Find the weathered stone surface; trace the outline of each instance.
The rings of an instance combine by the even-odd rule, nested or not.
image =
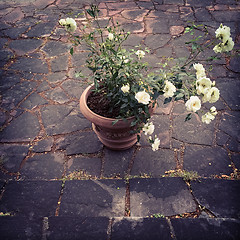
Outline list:
[[[63,104],[69,101],[70,100],[64,91],[59,87],[55,88],[45,92],[45,96],[49,99],[50,99],[60,104]]]
[[[239,237],[240,231],[239,232],[240,226],[240,220],[230,219],[219,218],[213,219],[209,218],[205,219],[196,219],[186,218],[184,219],[171,219],[171,222],[175,233],[176,239],[193,239],[197,240],[206,239],[236,239]]]
[[[170,29],[170,34],[174,36],[177,36],[184,32],[184,27],[182,26],[171,26]]]
[[[239,21],[240,19],[239,12],[237,11],[214,11],[211,13],[215,20],[220,23],[223,22],[230,22]]]
[[[46,52],[49,57],[55,56],[59,56],[59,55],[67,53],[69,50],[71,45],[63,43],[56,41],[49,41],[51,42],[47,42],[42,49],[45,53]]]
[[[105,240],[109,237],[107,235],[108,229],[109,219],[105,217],[97,217],[99,218],[89,217],[87,218],[79,216],[80,217],[52,217],[48,218],[48,228],[47,239],[55,240],[64,239],[69,239],[73,240],[78,239]]]
[[[62,177],[64,170],[64,154],[62,153],[47,153],[49,154],[37,155],[35,156],[27,159],[20,171],[22,177],[26,178],[27,179],[48,179],[46,180],[55,179],[59,179]]]
[[[0,163],[4,168],[5,169],[10,172],[17,172],[19,169],[22,161],[26,156],[28,152],[29,146],[30,145],[21,145],[14,144],[10,145],[0,145],[0,149],[1,163]]]
[[[54,84],[62,81],[66,79],[66,73],[64,72],[54,72],[56,73],[52,73],[47,76],[47,79],[49,82]]]
[[[168,20],[166,19],[161,19],[161,21],[157,20],[149,19],[147,17],[146,22],[146,29],[148,33],[152,33],[153,32],[157,34],[168,34],[169,32],[169,27]]]
[[[128,19],[131,19],[137,21],[143,21],[144,17],[148,12],[148,10],[125,10],[121,13],[122,15],[122,16]]]
[[[230,62],[229,69],[235,72],[240,73],[240,65],[239,67],[240,58],[239,56],[235,56],[231,58]]]
[[[199,203],[204,206],[218,217],[235,218],[240,218],[240,209],[239,202],[240,192],[239,194],[240,181],[236,180],[212,179],[201,179],[201,182],[192,182],[191,185],[194,196]]]
[[[212,0],[187,0],[188,5],[190,5],[196,7],[211,6],[213,2]]]
[[[203,21],[207,22],[208,21],[212,21],[212,18],[210,13],[204,8],[196,8],[195,11],[195,16],[198,21]]]
[[[0,67],[4,67],[4,66],[8,61],[8,60],[12,58],[14,54],[13,53],[13,52],[7,49],[6,50],[4,49],[5,50],[0,50]]]
[[[110,177],[119,176],[123,178],[128,172],[128,167],[131,160],[133,156],[133,148],[131,148],[131,149],[123,151],[117,152],[119,151],[114,151],[107,149],[105,149],[104,166],[104,170],[103,175],[106,177]]]
[[[137,218],[132,217],[128,218],[114,218],[112,227],[111,238],[113,240],[119,240],[126,239],[124,240],[141,239],[147,240],[160,239],[171,239],[170,228],[168,224],[167,223],[166,219],[146,218]]]
[[[67,155],[71,155],[83,153],[96,153],[100,151],[102,147],[101,143],[98,139],[96,134],[95,133],[91,131],[92,132],[83,132],[72,134],[60,139],[57,144],[57,148],[60,149],[66,149],[66,151]]]
[[[34,139],[38,133],[40,129],[40,126],[38,120],[36,116],[28,112],[26,112],[16,118],[1,132],[0,133],[0,142],[11,142],[26,141],[30,141]]]
[[[93,181],[91,180],[81,181],[74,180],[70,181],[66,181],[62,197],[60,210],[59,215],[62,216],[68,216],[95,217],[100,216],[111,217],[124,216],[125,208],[125,185],[124,180],[97,180]]]
[[[20,106],[20,107],[28,109],[33,109],[38,106],[41,105],[47,104],[49,102],[46,99],[42,98],[39,94],[35,93],[31,94]]]
[[[209,177],[213,175],[221,175],[223,174],[228,175],[232,172],[230,158],[229,160],[228,153],[225,149],[218,147],[194,146],[186,146],[186,148],[184,154],[184,162],[183,166],[185,170],[190,171],[196,171],[199,175],[207,177]]]
[[[48,22],[46,23],[40,23],[32,27],[26,34],[28,37],[45,37],[50,36],[52,31],[56,24],[56,22]]]
[[[5,217],[1,217],[1,221],[0,228],[1,238],[6,240],[15,239],[41,239],[42,235],[42,218],[40,218],[30,219],[26,217],[11,216],[7,216]]]
[[[92,157],[94,158],[88,157],[90,158],[84,157],[73,157],[68,161],[68,165],[67,176],[75,171],[80,171],[80,170],[84,172],[85,175],[86,173],[86,179],[88,176],[95,177],[100,177],[101,169],[101,160],[100,158]],[[85,177],[83,176],[82,176],[83,178]]]
[[[48,105],[50,106],[43,107],[41,110],[43,121],[47,134],[52,135],[67,133],[79,130],[82,130],[86,128],[91,127],[90,122],[83,117],[80,113],[78,109],[75,108],[70,106],[56,105]]]
[[[149,175],[153,177],[158,177],[164,174],[165,172],[166,171],[171,170],[176,168],[176,163],[174,157],[174,153],[172,150],[164,149],[160,149],[157,151],[153,152],[151,148],[142,148],[137,152],[131,172],[131,175],[138,175],[145,174]]]
[[[82,82],[74,80],[68,80],[66,81],[61,85],[64,90],[72,97],[79,99],[80,99],[81,95],[85,89],[86,87]]]
[[[1,19],[4,21],[10,23],[14,23],[19,20],[23,18],[24,17],[24,13],[20,10],[22,9],[18,7],[19,8],[16,8],[12,11],[10,12]]]
[[[164,216],[170,216],[188,212],[192,212],[196,210],[196,206],[194,202],[190,192],[187,187],[187,186],[181,178],[142,178],[138,179],[130,179],[130,201],[131,217],[144,217],[149,216],[153,214],[161,214]]]
[[[231,158],[235,166],[239,171],[240,167],[240,154],[239,153],[236,153],[232,154]]]
[[[51,66],[52,72],[54,72],[63,71],[68,69],[68,56],[66,55],[62,55],[64,56],[60,56],[56,58],[51,61]]]
[[[16,181],[12,181],[7,184],[3,197],[0,201],[0,212],[10,212],[16,216],[25,216],[29,218],[29,219],[45,217],[46,216],[54,216],[57,205],[58,200],[60,193],[62,181],[20,181],[14,182]]]
[[[47,152],[51,151],[51,149],[53,145],[53,139],[51,138],[46,138],[48,139],[44,139],[39,141],[33,146],[32,150],[35,152],[40,153]]]

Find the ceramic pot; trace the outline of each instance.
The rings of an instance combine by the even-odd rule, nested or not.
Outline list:
[[[130,126],[132,121],[134,120],[134,117],[131,117],[124,121],[120,119],[117,123],[113,125],[113,121],[117,119],[111,118],[107,118],[99,115],[90,110],[87,105],[87,100],[90,93],[94,86],[92,85],[85,89],[81,96],[80,101],[80,109],[83,115],[91,122],[92,122],[92,126],[94,131],[97,135],[100,141],[108,148],[114,150],[123,150],[131,148],[137,141],[137,133],[133,134],[132,131],[135,128]]]

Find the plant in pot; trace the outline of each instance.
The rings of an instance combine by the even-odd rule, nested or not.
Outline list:
[[[230,35],[230,28],[222,25],[216,30],[216,37],[212,40],[207,39],[198,44],[199,37],[193,39],[188,42],[191,46],[192,51],[188,58],[182,59],[163,59],[158,70],[149,74],[147,62],[143,62],[145,54],[149,52],[147,49],[137,45],[135,49],[127,50],[123,48],[123,44],[127,39],[130,33],[125,31],[118,26],[110,25],[110,18],[107,25],[102,28],[98,18],[99,9],[93,4],[87,11],[86,19],[88,23],[80,29],[80,35],[74,35],[77,25],[73,18],[62,19],[59,21],[60,25],[65,26],[70,35],[71,40],[75,46],[83,43],[86,45],[89,52],[86,62],[88,67],[92,72],[93,84],[86,88],[80,99],[80,108],[84,116],[92,122],[93,129],[103,144],[109,148],[116,150],[122,150],[132,147],[139,139],[141,132],[150,135],[148,139],[154,152],[159,148],[160,141],[157,136],[153,137],[154,125],[149,121],[156,106],[157,97],[162,94],[165,98],[165,104],[171,101],[183,100],[189,113],[185,120],[191,120],[191,112],[199,112],[202,104],[206,102],[215,103],[219,98],[219,91],[215,86],[215,82],[212,82],[206,75],[206,71],[202,64],[193,62],[199,54],[206,49],[215,46],[213,49],[216,54],[224,52],[228,52],[232,49],[234,44]],[[217,113],[216,109],[213,105],[208,112],[202,115],[202,121],[208,124],[214,119]],[[208,39],[208,32],[206,28],[198,25],[193,25],[187,28],[185,32],[193,33],[194,29],[202,29],[204,34]],[[75,47],[71,47],[70,52],[72,55]],[[217,56],[212,56],[209,60],[217,59]],[[220,42],[216,46],[216,41]]]

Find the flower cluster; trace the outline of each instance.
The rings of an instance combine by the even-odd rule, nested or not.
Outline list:
[[[145,135],[152,135],[154,131],[155,127],[152,122],[149,122],[145,124],[142,129]],[[152,136],[149,136],[149,139],[148,137],[150,144],[151,142],[152,150],[155,151],[159,149],[160,142],[159,138],[155,135],[155,139],[153,140]]]
[[[234,42],[233,41],[231,36],[230,38],[230,28],[228,26],[224,26],[221,24],[219,28],[215,31],[216,37],[218,39],[222,41],[213,48],[213,49],[215,53],[217,53],[228,52],[232,50],[234,46]]]

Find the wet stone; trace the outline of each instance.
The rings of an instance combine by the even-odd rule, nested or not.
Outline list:
[[[107,149],[105,149],[104,166],[104,170],[103,175],[106,177],[111,177],[118,176],[123,178],[128,172],[128,167],[131,160],[133,156],[133,148],[131,148],[131,149],[123,151],[114,151]]]
[[[50,91],[45,92],[45,96],[49,99],[50,99],[58,103],[62,104],[68,102],[69,100],[68,96],[67,96],[63,90],[59,87],[56,88],[52,90],[48,90]]]
[[[62,181],[59,181],[12,181],[6,185],[4,194],[0,202],[0,212],[9,212],[13,213],[16,217],[19,216],[23,216],[27,217],[31,220],[47,216],[54,216],[57,205],[58,200],[60,193]]]
[[[36,39],[18,39],[20,40],[15,40],[11,42],[10,41],[9,47],[17,53],[17,55],[23,55],[27,53],[35,51],[38,47],[39,48],[42,43],[42,40]]]
[[[29,145],[21,145],[14,144],[10,145],[0,145],[0,151],[1,161],[0,161],[4,169],[10,172],[17,172],[19,169],[22,161],[27,155],[29,149]]]
[[[26,34],[28,37],[45,37],[50,36],[52,31],[56,24],[57,23],[51,22],[53,23],[49,22],[46,22],[48,23],[40,23],[32,27]]]
[[[209,177],[213,175],[223,175],[221,174],[229,175],[232,171],[231,166],[229,167],[231,163],[226,150],[220,147],[212,147],[190,146],[186,146],[186,148],[184,152],[184,162],[183,166],[185,170],[190,171],[195,171],[201,176]]]
[[[51,149],[53,145],[53,139],[51,138],[47,138],[49,139],[44,139],[39,141],[34,145],[32,150],[35,152],[40,153],[47,152],[51,151]]]
[[[199,203],[200,204],[205,207],[212,212],[215,216],[219,217],[232,218],[240,218],[240,209],[239,202],[240,192],[239,194],[240,181],[236,180],[212,179],[201,179],[201,182],[195,181],[196,182],[191,182],[191,186],[194,196]]]
[[[24,57],[20,58],[14,63],[10,66],[10,69],[17,70],[25,72],[40,73],[48,73],[48,67],[45,61],[40,59],[31,58],[27,58]]]
[[[78,109],[70,106],[56,105],[48,105],[50,106],[43,107],[41,110],[42,117],[44,126],[48,135],[53,135],[67,133],[80,130],[91,127],[91,125],[89,121],[84,118]]]
[[[64,191],[62,196],[61,205],[60,209],[59,216],[71,216],[94,217],[111,217],[124,216],[125,210],[125,184],[124,180],[88,180],[82,181],[72,180],[65,182]]]
[[[108,236],[107,234],[108,230],[109,219],[105,217],[97,217],[99,218],[89,217],[87,218],[79,216],[80,217],[61,217],[57,216],[59,217],[52,217],[48,218],[48,230],[47,239],[55,240],[64,239],[82,239],[101,240],[105,240],[109,237]]]
[[[166,171],[171,170],[176,168],[176,164],[174,156],[174,152],[172,150],[164,149],[160,149],[157,151],[153,152],[151,148],[143,148],[137,152],[131,172],[131,175],[138,175],[145,174],[149,175],[153,177],[158,177],[164,174],[165,172]]]
[[[95,153],[99,152],[102,148],[102,144],[101,143],[98,139],[96,134],[92,131],[90,132],[85,132],[77,133],[67,136],[58,142],[57,147],[57,149],[62,149],[66,150],[67,155],[71,155],[85,153]]]
[[[85,175],[86,173],[86,178],[89,177],[95,177],[99,178],[100,177],[101,167],[101,160],[100,158],[96,158],[76,157],[72,157],[68,162],[68,166],[67,175],[72,173],[75,171],[83,171]],[[84,174],[83,176],[78,176],[84,178]]]
[[[0,231],[2,240],[3,239],[41,239],[42,235],[42,218],[30,219],[26,217],[10,216],[6,216],[8,217],[1,217]]]
[[[176,239],[193,239],[197,240],[208,239],[236,239],[239,237],[240,233],[239,228],[240,230],[240,221],[235,219],[214,218],[214,219],[209,218],[205,219],[188,218],[185,218],[181,219],[171,219],[171,222],[175,233]]]
[[[130,191],[131,217],[144,217],[149,216],[155,214],[160,214],[164,216],[170,216],[188,212],[192,212],[196,210],[196,205],[187,186],[181,178],[142,178],[138,179],[130,179]]]
[[[37,135],[39,133],[40,127],[38,120],[36,116],[28,112],[26,112],[14,119],[0,134],[0,142],[11,142],[26,141],[30,141],[34,139]]]
[[[54,72],[63,71],[68,69],[68,57],[66,54],[65,56],[61,56],[56,58],[51,61],[51,66],[52,72]]]
[[[56,56],[60,56],[58,55],[64,54],[68,52],[69,52],[70,46],[71,45],[55,41],[50,41],[52,42],[47,42],[43,48],[41,49],[45,52],[46,52],[49,57]]]
[[[111,236],[111,240],[120,240],[125,239],[123,240],[142,239],[146,240],[161,239],[169,240],[171,239],[170,228],[166,220],[167,219],[147,218],[133,218],[129,217],[131,218],[114,218],[113,221]]]
[[[59,179],[62,177],[64,170],[64,154],[62,153],[47,153],[49,154],[38,155],[34,155],[36,156],[27,159],[22,168],[20,171],[21,175],[21,177],[28,179],[48,179],[46,180],[55,179]]]

